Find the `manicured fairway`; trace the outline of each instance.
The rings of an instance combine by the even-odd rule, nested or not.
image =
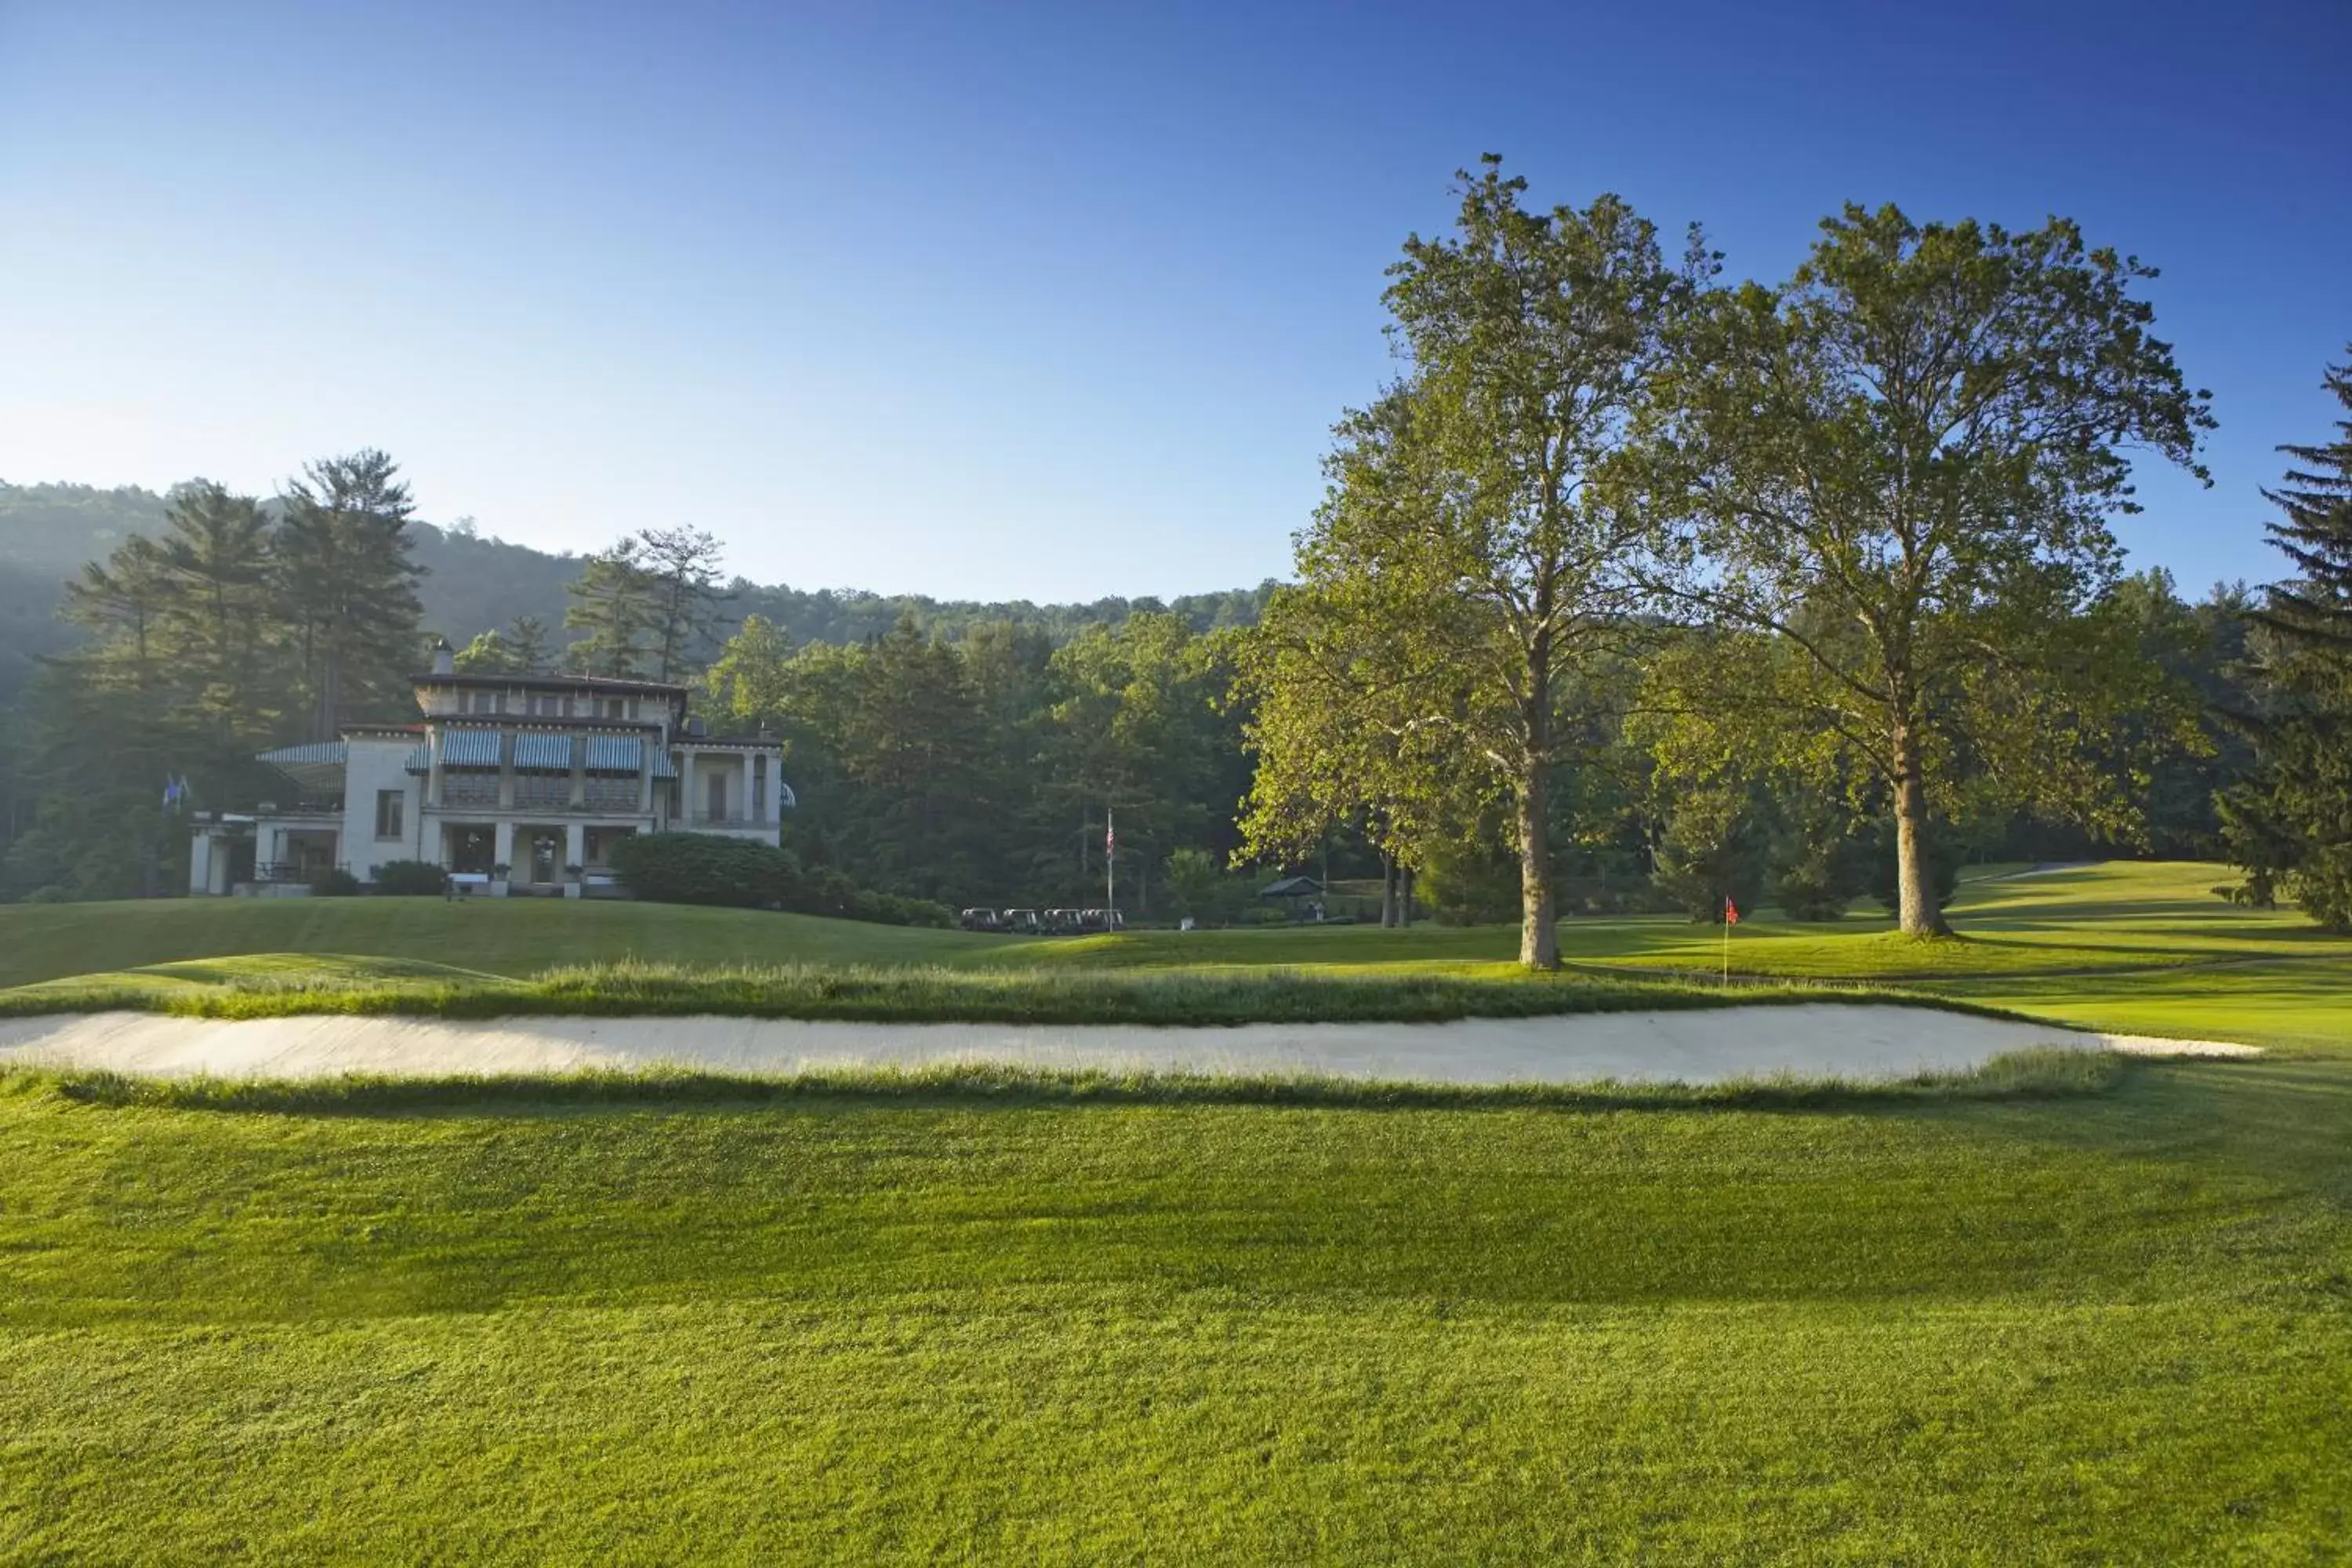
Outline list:
[[[1192,932],[1146,931],[1108,937],[1022,940],[744,911],[605,901],[296,899],[147,901],[0,907],[0,986],[217,955],[303,952],[407,958],[520,976],[559,964],[636,960],[679,964],[897,963],[1100,967],[1506,966],[1517,949],[1516,928],[1297,927]],[[1752,914],[1736,931],[1730,955],[1736,974],[1852,979],[1937,978],[2095,969],[2142,969],[2231,958],[2339,956],[2352,961],[2352,940],[2324,936],[2291,910],[2259,911],[2231,905],[2211,893],[2229,870],[2202,863],[2114,863],[2032,876],[1978,879],[1966,885],[1952,914],[1968,942],[1928,945],[1900,939],[1866,907],[1839,923],[1801,924]],[[1563,921],[1562,948],[1570,962],[1714,973],[1723,959],[1719,929],[1671,917]]]
[[[2328,1562],[2352,1551],[2352,944],[2202,896],[2215,868],[2114,867],[1972,887],[1958,943],[1908,986],[2111,1027],[2259,1041],[2269,1059],[2133,1065],[2009,1091],[1682,1098],[1078,1097],[996,1081],[881,1096],[616,1085],[218,1093],[0,1075],[0,1561],[1276,1561]],[[1276,970],[1452,1006],[1457,991],[1640,1000],[1656,984],[1615,973],[1528,982],[1490,961],[1508,932],[1333,931],[1208,937],[1197,972],[1160,974],[1175,935],[1054,946],[698,910],[341,901],[0,910],[0,957],[25,978],[205,951],[290,955],[178,963],[141,984],[210,994],[282,984],[490,986],[433,966],[519,974],[623,939],[686,957],[960,963],[961,969],[777,972],[830,1006],[1000,994],[1027,1005],[1269,1009],[1339,994]],[[1800,928],[1743,924],[1734,953],[1827,975],[1869,975],[1920,951],[1869,927]],[[1675,921],[1570,925],[1580,957],[1687,969],[1716,938]],[[612,994],[736,980],[636,972],[580,982]]]
[[[512,975],[529,974],[553,965],[631,959],[703,964],[806,963],[933,963],[989,948],[992,939],[956,931],[908,929],[791,915],[606,900],[370,899],[181,900],[0,907],[0,986],[182,960],[253,953],[324,953],[408,958]]]
[[[1705,1559],[1718,1561],[2320,1561],[2352,1543],[2352,1080],[2319,1064],[2136,1067],[2110,1097],[1813,1113],[870,1105],[384,1114],[235,1114],[86,1105],[42,1085],[0,1093],[0,1559],[707,1561],[997,1556],[1013,1561]]]
[[[992,1556],[1009,1560],[2317,1561],[2352,1546],[2352,1079],[2333,1063],[2146,1066],[2089,1099],[1765,1112],[871,1103],[300,1115],[100,1106],[26,1081],[0,1093],[0,1559],[721,1561]]]
[[[1245,991],[1281,969],[1343,978],[1514,988],[1532,984],[1509,962],[1517,932],[1497,928],[1307,928],[1208,932],[1140,931],[1109,938],[1022,941],[759,913],[625,903],[371,900],[187,900],[0,909],[0,986],[166,963],[131,984],[148,988],[278,981],[415,962],[518,979],[557,966],[643,959],[699,971],[720,965],[945,966],[991,977],[1042,1004],[1105,974],[1179,975],[1198,1000],[1222,976]],[[1871,918],[1806,926],[1762,917],[1742,921],[1729,948],[1734,976],[1897,987],[2094,1027],[2352,1053],[2352,940],[2320,933],[2291,910],[2252,911],[2213,896],[2227,868],[2195,863],[2112,863],[2038,875],[1983,878],[1967,884],[1953,913],[1965,941],[1926,944],[1899,937]],[[1724,960],[1720,929],[1658,919],[1565,921],[1562,944],[1584,985],[1711,978]],[[1232,997],[1184,1017],[1216,1022]],[[1507,997],[1486,1005],[1500,1013],[1534,1005]],[[359,965],[319,955],[362,955]]]

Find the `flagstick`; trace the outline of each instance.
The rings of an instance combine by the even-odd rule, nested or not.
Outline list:
[[[1731,923],[1729,917],[1729,906],[1727,902],[1723,924],[1723,954],[1722,984],[1727,987],[1728,983],[1728,954]]]

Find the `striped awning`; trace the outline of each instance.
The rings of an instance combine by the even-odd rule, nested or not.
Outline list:
[[[512,763],[519,769],[568,772],[572,767],[572,740],[569,735],[524,733],[517,735]]]
[[[636,773],[642,766],[643,748],[641,738],[635,736],[590,735],[586,738],[584,766],[590,772]]]
[[[404,764],[405,771],[413,774],[425,774],[430,772],[430,752],[428,745],[418,745],[409,752]]]
[[[675,755],[665,752],[656,753],[652,773],[655,779],[677,779],[679,775]]]
[[[278,748],[259,753],[257,760],[274,766],[285,766],[290,764],[342,764],[347,762],[348,752],[346,742],[332,742],[303,744]]]
[[[496,768],[500,764],[501,739],[499,731],[479,730],[446,730],[441,735],[441,761],[445,767]]]
[[[347,744],[340,741],[282,747],[257,754],[257,760],[275,768],[304,791],[330,794],[342,788],[348,757]]]

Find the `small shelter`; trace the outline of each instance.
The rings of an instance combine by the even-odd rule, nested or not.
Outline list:
[[[1297,875],[1279,879],[1260,889],[1258,898],[1274,902],[1286,910],[1294,921],[1320,919],[1326,889],[1323,883],[1311,876]]]

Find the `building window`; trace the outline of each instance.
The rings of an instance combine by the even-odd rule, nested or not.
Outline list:
[[[446,806],[497,806],[499,798],[499,773],[494,770],[452,770],[444,772],[442,803]]]
[[[756,820],[764,820],[767,802],[768,760],[764,755],[752,758],[751,815]]]
[[[612,774],[588,774],[585,779],[585,803],[589,809],[605,814],[625,814],[636,812],[639,795],[639,781],[634,776]]]
[[[626,700],[618,697],[606,700],[604,707],[604,716],[609,719],[623,719],[626,717]]]
[[[708,774],[707,790],[707,820],[724,820],[727,816],[726,805],[727,799],[726,778],[725,773],[714,771]]]
[[[404,790],[378,790],[376,795],[375,836],[379,840],[397,840],[404,835]]]

